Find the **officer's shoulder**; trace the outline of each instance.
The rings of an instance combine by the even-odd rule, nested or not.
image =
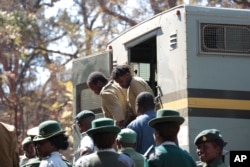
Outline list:
[[[164,146],[160,145],[161,146],[152,146],[148,149],[144,155],[145,158],[149,160],[153,160],[155,159],[165,152]]]

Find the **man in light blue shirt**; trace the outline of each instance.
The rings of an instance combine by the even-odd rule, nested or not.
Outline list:
[[[136,144],[135,150],[140,153],[143,154],[147,151],[150,146],[155,145],[155,142],[153,137],[154,129],[148,125],[148,121],[156,117],[154,98],[154,97],[151,93],[147,92],[141,92],[136,98],[136,106],[135,106],[137,114],[138,115],[135,120],[134,120],[126,127],[135,131],[137,135]]]

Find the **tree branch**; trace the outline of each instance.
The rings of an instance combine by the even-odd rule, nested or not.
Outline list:
[[[101,0],[98,0],[98,1],[103,12],[118,18],[118,19],[122,20],[126,22],[131,26],[133,26],[137,24],[137,22],[125,16],[123,16],[110,10],[106,7],[105,1]]]

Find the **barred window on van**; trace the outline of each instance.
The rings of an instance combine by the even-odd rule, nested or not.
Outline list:
[[[207,52],[218,52],[239,53],[245,53],[250,54],[250,26],[244,25],[238,25],[218,24],[201,24],[201,47],[202,51]]]

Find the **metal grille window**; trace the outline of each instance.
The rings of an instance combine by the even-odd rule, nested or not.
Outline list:
[[[139,74],[144,80],[149,81],[150,73],[150,65],[145,63],[140,63],[139,66],[139,73],[141,74]]]
[[[201,24],[201,41],[202,46],[201,47],[203,52],[226,52],[231,53],[229,52],[236,53],[246,53],[250,54],[250,26],[242,25],[236,25],[216,24]]]
[[[136,64],[132,64],[132,67],[134,68],[132,68],[134,72],[134,74],[142,78],[146,81],[149,81],[150,75],[150,64],[144,63],[138,63]]]

